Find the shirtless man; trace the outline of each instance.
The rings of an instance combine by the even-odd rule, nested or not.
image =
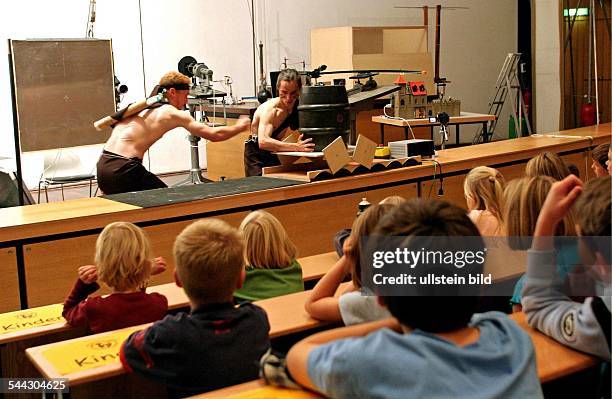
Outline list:
[[[287,151],[312,152],[315,146],[310,139],[303,140],[302,134],[296,143],[286,143],[282,141],[289,129],[298,130],[298,113],[297,109],[299,94],[301,86],[301,80],[297,71],[293,69],[285,69],[279,73],[276,87],[279,97],[271,99],[259,106],[254,115],[251,130],[252,138],[245,143],[244,162],[246,176],[254,176],[261,175],[263,167],[279,165],[280,161],[273,152]]]
[[[177,72],[169,72],[162,77],[159,83],[160,90],[165,88],[167,103],[157,107],[146,109],[135,115],[118,122],[114,127],[110,138],[106,143],[102,154],[97,164],[97,176],[99,188],[106,194],[113,194],[132,191],[138,191],[168,187],[157,176],[146,170],[142,164],[142,160],[146,151],[167,132],[178,127],[183,127],[193,135],[201,137],[211,141],[222,141],[232,137],[242,131],[248,129],[250,122],[249,118],[240,119],[235,125],[213,128],[194,120],[188,113],[183,111],[186,105],[191,80],[186,76]]]

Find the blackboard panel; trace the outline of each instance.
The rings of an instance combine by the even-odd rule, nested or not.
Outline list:
[[[62,148],[103,143],[111,133],[109,129],[99,132],[93,127],[93,122],[102,117],[113,113],[115,108],[114,97],[112,48],[110,40],[84,39],[62,39],[58,40],[10,40],[13,63],[21,146],[22,152],[30,151]]]
[[[102,196],[107,199],[146,208],[218,197],[244,193],[289,186],[305,183],[303,181],[257,176],[253,176],[239,179],[234,179],[195,185],[190,185],[177,187],[156,189],[144,191],[124,193]]]

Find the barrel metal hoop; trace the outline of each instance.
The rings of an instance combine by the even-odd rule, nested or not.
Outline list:
[[[340,103],[338,104],[321,104],[303,105],[299,105],[298,107],[298,111],[317,111],[322,110],[320,111],[329,110],[330,108],[335,109],[344,109],[349,110],[349,108],[348,104],[344,103]]]

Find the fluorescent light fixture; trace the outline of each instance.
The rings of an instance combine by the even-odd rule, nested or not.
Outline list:
[[[569,8],[571,9],[564,9],[563,12],[563,16],[565,17],[572,16],[570,17],[577,16],[588,16],[589,14],[589,9],[587,8],[577,8],[579,9],[573,8]]]

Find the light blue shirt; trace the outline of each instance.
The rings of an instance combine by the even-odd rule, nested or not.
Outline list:
[[[432,334],[417,330],[411,333],[402,334],[386,329],[376,331],[362,338],[349,338],[328,343],[313,350],[308,357],[308,373],[311,380],[323,393],[334,398],[454,398],[542,398],[542,393],[536,369],[534,349],[529,335],[500,311],[473,315],[470,326],[480,329],[479,339],[474,343],[461,347]]]

